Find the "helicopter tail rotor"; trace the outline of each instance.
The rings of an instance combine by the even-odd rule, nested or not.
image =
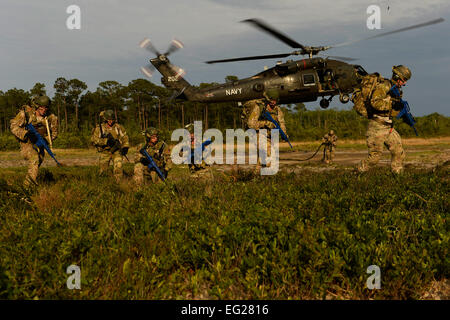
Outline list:
[[[155,70],[155,67],[153,65],[149,64],[148,64],[145,66],[140,68],[141,72],[148,77],[151,78]]]
[[[168,49],[164,54],[166,57],[172,53],[175,52],[180,49],[184,48],[184,46],[182,42],[176,39],[173,39]]]
[[[139,43],[139,47],[143,48],[156,55],[156,59],[160,60],[162,62],[168,62],[167,57],[171,54],[184,47],[183,43],[177,39],[173,39],[169,47],[165,53],[161,54],[152,43],[149,38],[145,38]],[[141,72],[145,75],[150,78],[153,74],[155,70],[155,67],[152,63],[140,68]],[[185,75],[184,70],[174,66],[170,65],[170,66],[178,77],[181,77]]]
[[[149,38],[144,38],[139,44],[140,47],[145,49],[149,51],[157,56],[161,55],[161,53],[154,47]]]

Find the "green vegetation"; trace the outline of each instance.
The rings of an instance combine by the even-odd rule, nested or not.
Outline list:
[[[318,174],[307,170],[298,175],[282,173],[272,177],[254,177],[249,173],[239,172],[233,181],[222,173],[215,172],[215,183],[188,180],[185,168],[176,168],[168,185],[149,185],[137,190],[128,180],[116,185],[112,177],[98,177],[95,167],[44,168],[40,173],[41,188],[30,196],[31,202],[23,201],[19,186],[26,169],[3,169],[0,176],[0,298],[153,299],[203,298],[216,299],[299,299],[333,297],[338,298],[419,298],[433,279],[440,280],[449,277],[448,166],[429,171],[409,170],[398,178],[381,168],[360,176],[343,169]],[[367,267],[374,264],[381,268],[382,290],[366,290]],[[81,267],[82,290],[68,290],[66,269],[71,263]],[[132,171],[131,164],[124,167],[129,175]]]

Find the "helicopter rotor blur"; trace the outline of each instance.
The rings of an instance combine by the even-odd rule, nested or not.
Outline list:
[[[361,41],[376,38],[431,25],[442,22],[443,18],[433,20],[386,32],[362,39],[353,40],[328,46],[304,46],[260,19],[248,19],[242,21],[272,36],[296,50],[286,53],[253,56],[205,61],[209,64],[265,59],[284,58],[294,55],[307,55],[308,58],[300,60],[287,60],[250,77],[229,83],[224,83],[201,89],[191,86],[184,78],[185,73],[183,69],[171,64],[167,56],[183,47],[182,43],[174,39],[168,50],[162,54],[154,47],[149,39],[142,40],[140,45],[157,56],[150,60],[150,64],[140,69],[145,75],[151,76],[155,67],[162,75],[161,83],[168,88],[176,91],[175,97],[184,100],[209,103],[226,102],[242,102],[250,100],[264,98],[264,93],[269,90],[278,90],[280,104],[315,101],[321,96],[320,107],[327,108],[332,98],[337,95],[342,103],[347,103],[350,99],[350,95],[360,84],[362,77],[368,74],[361,65],[346,63],[356,60],[355,58],[334,56],[322,57],[314,57],[321,52],[355,43]]]

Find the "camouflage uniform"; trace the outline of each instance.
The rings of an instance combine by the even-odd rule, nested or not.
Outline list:
[[[45,149],[43,148],[36,150],[32,147],[34,146],[32,142],[33,138],[28,135],[25,127],[29,122],[33,125],[39,134],[49,143],[49,134],[52,140],[56,139],[58,132],[58,122],[57,118],[53,113],[45,117],[42,117],[36,113],[36,108],[26,105],[21,108],[22,109],[10,122],[10,129],[14,136],[18,139],[22,156],[28,161],[28,170],[24,182],[25,186],[37,185],[36,179],[38,175],[38,170],[44,159]],[[50,132],[47,131],[47,122]],[[26,118],[28,118],[28,122],[27,122]]]
[[[337,136],[335,135],[333,130],[330,130],[330,132],[324,135],[321,141],[325,144],[323,157],[322,161],[323,161],[327,164],[331,164],[334,158],[334,155],[337,143]]]
[[[194,163],[195,159],[194,157],[191,157],[190,162],[188,165],[188,168],[190,173],[190,177],[191,177],[195,179],[201,179],[208,180],[213,179],[213,176],[212,171],[210,165],[207,164],[204,159],[202,158],[202,162],[199,164]],[[193,124],[189,124],[185,126],[185,128],[189,132],[191,136],[194,134],[194,126]],[[195,148],[195,141],[191,138],[190,144],[191,156],[194,154]],[[205,152],[202,152],[202,157],[204,153],[206,156]]]
[[[367,144],[369,151],[368,157],[360,162],[357,168],[359,172],[364,172],[378,163],[381,157],[383,149],[383,144],[387,147],[391,154],[391,170],[395,173],[401,173],[403,170],[403,162],[405,158],[405,153],[402,144],[401,138],[399,134],[393,126],[392,118],[400,112],[402,107],[398,98],[392,97],[389,92],[396,81],[380,78],[373,90],[370,100],[369,121],[366,135],[367,139]],[[406,78],[407,81],[411,75],[409,71],[409,77]],[[402,95],[401,89],[400,94]]]
[[[165,177],[172,167],[172,162],[168,145],[163,141],[157,141],[156,144],[152,144],[148,139],[146,144],[140,144],[138,147],[138,152],[135,157],[134,164],[135,162],[134,173],[134,180],[137,185],[142,185],[144,182],[144,177],[150,177],[153,183],[157,183],[160,181],[162,181],[155,169],[149,170],[148,168],[149,162],[146,157],[139,152],[143,147],[152,158]],[[144,137],[147,132],[143,132]]]
[[[264,99],[259,99],[247,101],[244,105],[244,109],[247,109],[249,114],[248,119],[246,125],[247,128],[254,129],[258,132],[261,129],[267,129],[267,143],[266,156],[268,159],[271,155],[271,129],[275,129],[275,125],[270,121],[263,118],[263,112],[268,111],[274,120],[277,121],[283,131],[287,134],[284,117],[284,113],[278,105],[275,105],[270,112],[266,106],[268,98]],[[259,156],[258,158],[258,162],[254,172],[259,172],[261,168],[261,161]],[[259,142],[259,133],[256,140],[256,150],[258,150]]]
[[[190,177],[197,179],[212,179],[213,177],[211,168],[203,159],[200,164],[190,163],[188,166],[190,173]],[[191,150],[194,150],[195,146],[191,143]]]
[[[111,127],[105,122],[97,125],[92,132],[91,139],[92,144],[96,147],[99,154],[99,174],[105,173],[108,169],[111,159],[113,162],[113,173],[116,180],[120,180],[123,176],[123,153],[126,153],[129,147],[129,139],[124,127],[116,122]],[[112,150],[111,146],[108,146],[108,140],[107,136],[110,134],[112,138],[118,140],[120,143],[120,150]],[[103,138],[101,134],[100,125],[103,132]]]

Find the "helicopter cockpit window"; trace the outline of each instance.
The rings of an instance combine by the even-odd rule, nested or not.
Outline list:
[[[304,74],[303,77],[303,83],[306,87],[307,86],[315,85],[315,78],[313,74]]]
[[[355,68],[358,74],[362,76],[368,75],[367,71],[361,66],[359,65],[355,65]]]

